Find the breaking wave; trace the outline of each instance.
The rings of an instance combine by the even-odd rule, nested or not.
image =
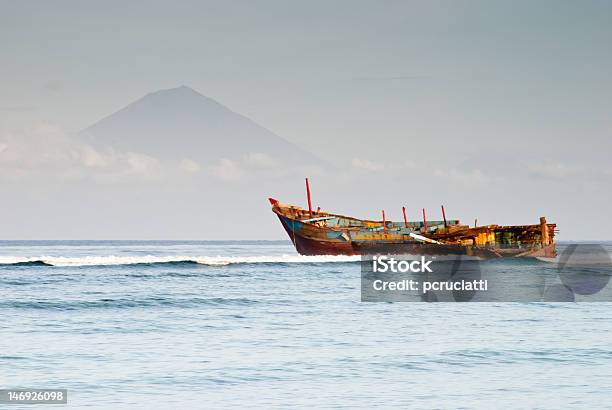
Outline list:
[[[236,264],[272,264],[315,263],[337,263],[356,262],[360,260],[360,256],[334,256],[330,255],[312,256],[290,255],[262,256],[156,256],[152,255],[136,256],[111,256],[64,257],[58,256],[23,257],[11,256],[0,256],[0,266],[60,266],[65,267],[98,266],[139,265],[151,265],[164,264],[171,265],[196,264],[214,266],[222,266]]]

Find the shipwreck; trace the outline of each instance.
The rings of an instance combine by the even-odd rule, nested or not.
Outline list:
[[[556,245],[554,239],[556,232],[556,224],[547,223],[545,216],[540,218],[538,224],[505,226],[497,225],[488,225],[478,226],[477,221],[471,226],[461,224],[459,220],[446,219],[445,208],[441,206],[443,220],[427,221],[425,208],[422,211],[423,219],[419,221],[408,221],[406,217],[406,208],[402,208],[404,220],[400,222],[387,221],[382,209],[382,220],[366,220],[312,209],[309,181],[306,177],[308,209],[282,203],[275,199],[269,198],[273,212],[277,215],[299,254],[306,255],[347,255],[380,254],[445,255],[465,255],[483,258],[518,257],[538,257],[551,258],[556,256]]]

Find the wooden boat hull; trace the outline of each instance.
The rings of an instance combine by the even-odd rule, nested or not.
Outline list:
[[[308,218],[300,207],[286,206],[270,198],[273,209],[298,252],[303,255],[348,255],[381,254],[440,255],[464,255],[488,259],[504,257],[553,257],[557,255],[554,240],[545,241],[541,238],[530,243],[501,243],[489,242],[484,245],[477,245],[478,236],[489,236],[506,232],[521,231],[529,232],[535,229],[545,229],[547,235],[554,235],[554,224],[545,224],[543,228],[539,225],[533,225],[513,227],[502,227],[492,226],[477,228],[459,227],[454,231],[446,229],[441,232],[425,233],[437,243],[427,243],[415,240],[405,234],[381,234],[375,233],[364,235],[363,228],[359,230],[350,227],[344,228],[336,226],[331,227],[321,226],[309,221],[339,217],[357,221],[365,226],[377,225],[377,221],[363,221],[328,213],[317,213],[321,218]],[[461,238],[472,235],[475,239],[473,244],[463,244]]]

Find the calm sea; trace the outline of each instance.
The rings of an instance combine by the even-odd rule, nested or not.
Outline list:
[[[612,303],[360,303],[360,264],[352,257],[298,257],[289,242],[220,242],[44,241],[28,242],[4,241],[0,245],[0,388],[68,388],[69,408],[141,409],[218,408],[485,408],[609,408],[612,384]],[[543,262],[535,261],[515,266],[536,275]],[[514,270],[512,261],[499,265],[501,269]]]

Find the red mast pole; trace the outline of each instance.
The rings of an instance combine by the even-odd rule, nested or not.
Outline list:
[[[384,235],[385,234],[387,234],[386,220],[385,216],[385,212],[386,211],[382,210],[383,224]]]
[[[306,184],[307,195],[309,214],[311,218],[313,215],[311,201],[311,196],[309,184],[309,180],[307,177],[305,178]]]
[[[405,224],[405,227],[408,228],[408,223],[406,215],[406,211],[405,207],[402,207],[403,216]]]
[[[427,228],[426,215],[425,208],[422,209],[423,216],[424,228],[424,232],[427,232]]]
[[[445,210],[443,205],[441,205],[443,219],[444,221],[444,225],[446,229],[447,226],[447,222],[445,214]]]

